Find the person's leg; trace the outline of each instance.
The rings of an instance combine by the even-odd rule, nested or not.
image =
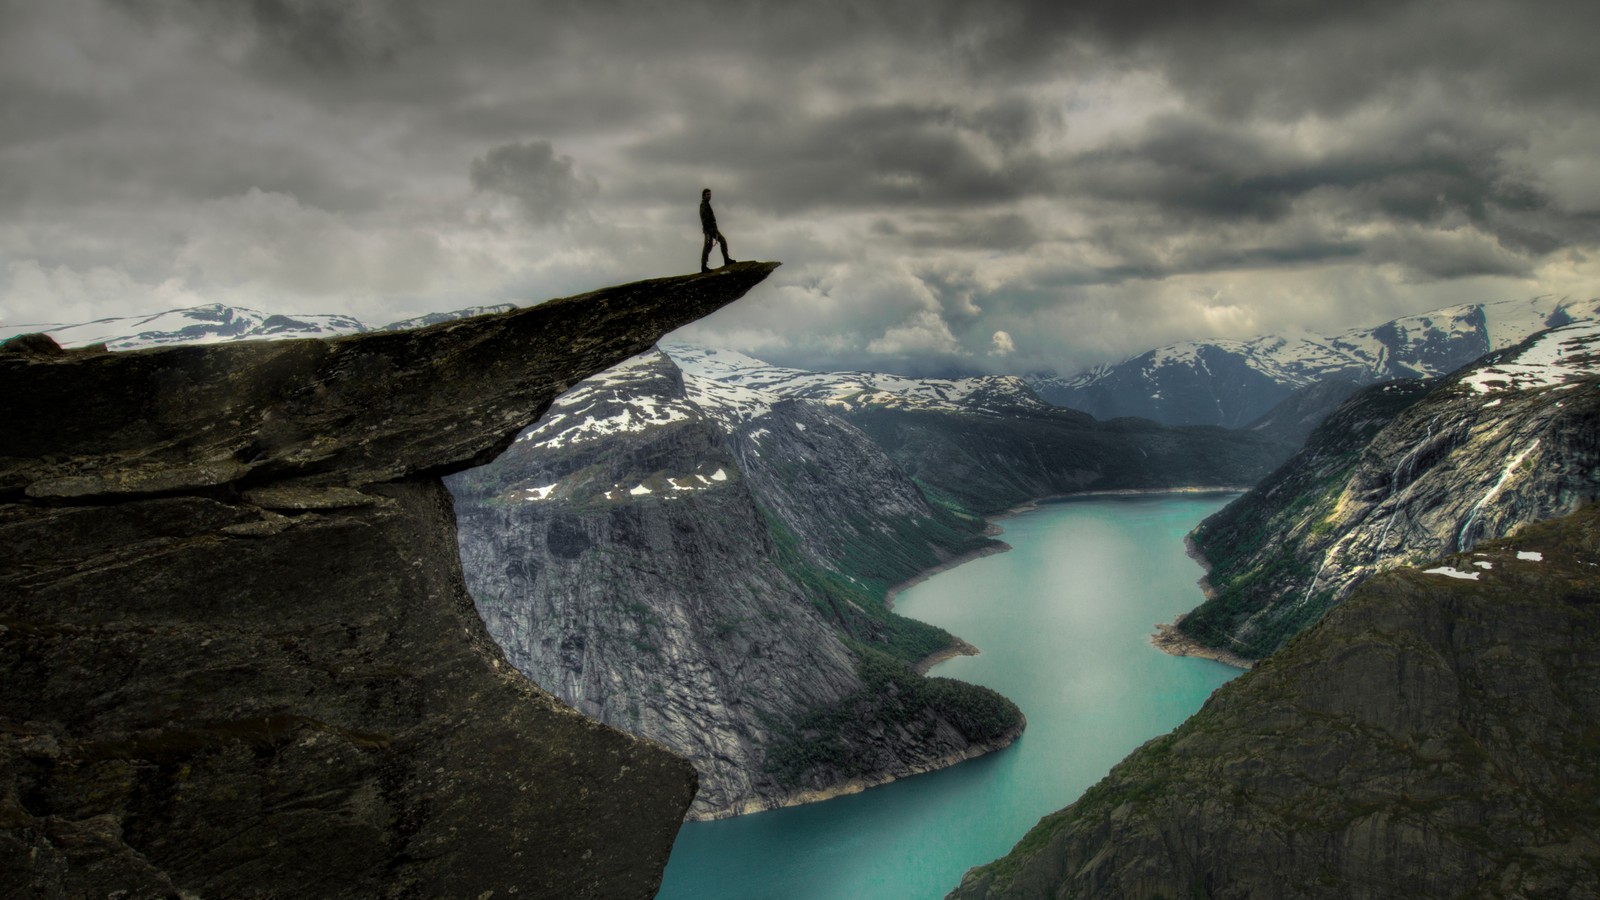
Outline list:
[[[704,237],[704,241],[701,260],[701,272],[704,273],[709,271],[707,264],[715,237],[712,233],[707,233]],[[724,256],[726,256],[726,251],[724,248]]]
[[[721,252],[724,259],[724,266],[735,262],[729,255],[727,242],[724,236],[718,231],[716,235],[716,239],[720,244]]]

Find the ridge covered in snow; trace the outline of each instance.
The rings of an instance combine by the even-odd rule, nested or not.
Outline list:
[[[673,396],[658,389],[658,383],[670,377],[662,365],[663,357],[656,351],[648,351],[581,382],[559,397],[541,420],[518,436],[516,443],[531,442],[535,448],[557,448],[691,420],[700,417],[698,406],[686,398]]]
[[[1509,390],[1529,390],[1546,387],[1576,387],[1572,379],[1600,375],[1600,322],[1589,322],[1555,329],[1539,336],[1525,346],[1492,360],[1462,376],[1460,383],[1481,394],[1488,394]]]
[[[711,404],[753,411],[780,398],[815,400],[846,412],[868,407],[949,411],[1002,413],[1019,409],[1048,409],[1023,379],[1015,376],[982,376],[956,379],[914,378],[884,373],[860,372],[814,372],[776,366],[735,351],[671,343],[662,347],[697,386],[696,390]]]
[[[376,331],[404,330],[482,314],[511,310],[513,305],[478,306],[450,312],[432,314],[373,327],[350,316],[338,314],[271,314],[248,308],[211,304],[137,316],[109,317],[79,324],[23,324],[0,327],[0,336],[41,331],[52,336],[63,347],[78,347],[103,343],[111,350],[127,350],[174,344],[331,337]]]
[[[1140,361],[1146,373],[1168,365],[1204,365],[1201,351],[1209,346],[1242,354],[1253,368],[1297,388],[1321,379],[1331,370],[1364,370],[1376,377],[1432,377],[1449,372],[1432,351],[1449,336],[1480,335],[1485,341],[1483,353],[1511,346],[1538,330],[1600,317],[1600,299],[1581,302],[1559,301],[1546,297],[1454,306],[1390,321],[1376,327],[1355,329],[1327,337],[1289,337],[1269,335],[1247,340],[1186,341],[1158,348],[1124,362]],[[1100,366],[1065,380],[1071,386],[1087,385],[1115,366]]]
[[[1527,299],[1454,306],[1329,336],[1264,336],[1249,340],[1186,341],[1158,348],[1115,364],[1097,366],[1070,377],[1031,375],[1028,382],[1048,401],[1090,412],[1097,417],[1140,416],[1171,424],[1212,424],[1243,428],[1293,391],[1335,377],[1365,384],[1401,378],[1426,378],[1446,374],[1489,352],[1508,347],[1541,330],[1600,318],[1600,300],[1575,301],[1544,296]]]

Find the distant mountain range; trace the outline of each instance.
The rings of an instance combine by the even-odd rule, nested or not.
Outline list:
[[[110,351],[182,343],[199,343],[337,336],[346,334],[409,329],[477,315],[511,310],[512,304],[473,307],[445,313],[434,313],[373,328],[346,314],[270,314],[247,308],[210,304],[140,316],[110,317],[77,324],[30,324],[0,327],[0,333],[44,332],[50,334],[61,346],[76,347],[104,343]]]
[[[1187,341],[1152,350],[1119,363],[1099,366],[1070,377],[1031,375],[1026,380],[1047,402],[1081,410],[1103,420],[1133,415],[1173,425],[1217,425],[1236,428],[1248,426],[1298,389],[1331,379],[1346,380],[1361,385],[1402,378],[1423,378],[1446,374],[1492,351],[1512,346],[1536,331],[1600,317],[1600,299],[1577,301],[1547,297],[1456,306],[1325,337],[1262,336],[1251,340]]]
[[[668,344],[664,349],[710,391],[786,397],[816,401],[871,437],[919,486],[976,513],[991,514],[1046,496],[1096,490],[1248,485],[1255,482],[1294,449],[1271,437],[1207,427],[1171,427],[1145,421],[1099,422],[1089,415],[1043,402],[1022,379],[1011,376],[984,376],[960,379],[919,379],[865,372],[816,373],[773,366],[738,353]]]
[[[668,343],[662,347],[683,369],[726,395],[730,403],[746,402],[740,397],[784,397],[822,401],[836,410],[847,413],[871,407],[929,411],[960,412],[984,411],[1002,413],[1025,411],[1038,412],[1051,409],[1020,376],[983,376],[957,379],[915,378],[873,372],[816,372],[780,367],[734,351]]]

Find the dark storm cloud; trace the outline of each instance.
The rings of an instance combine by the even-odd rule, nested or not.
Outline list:
[[[555,155],[554,148],[547,140],[496,146],[485,155],[471,161],[470,180],[475,190],[500,194],[514,199],[530,222],[540,225],[558,224],[583,209],[599,188],[594,180],[576,175],[571,157]]]
[[[1069,161],[1063,176],[1071,194],[1108,201],[1150,204],[1169,213],[1206,219],[1274,221],[1286,215],[1296,201],[1315,192],[1337,191],[1365,212],[1415,222],[1435,222],[1457,213],[1476,223],[1487,223],[1499,213],[1534,212],[1548,207],[1548,199],[1503,163],[1504,138],[1474,134],[1447,122],[1418,124],[1370,137],[1360,144],[1308,149],[1284,146],[1265,133],[1195,117],[1170,117],[1159,121],[1137,141],[1099,148]]]
[[[1354,136],[1335,146],[1291,145],[1269,132],[1187,115],[1162,118],[1136,139],[1096,148],[1067,161],[1060,169],[1062,189],[1071,200],[1086,201],[1106,217],[1097,238],[1120,255],[1137,257],[1137,249],[1122,244],[1126,234],[1137,233],[1144,244],[1155,236],[1250,223],[1266,226],[1294,219],[1317,223],[1299,234],[1302,243],[1266,248],[1208,248],[1203,237],[1193,242],[1205,248],[1158,265],[1112,267],[1107,278],[1146,277],[1238,267],[1266,267],[1345,259],[1360,254],[1361,239],[1336,239],[1337,233],[1354,225],[1386,223],[1448,229],[1468,227],[1489,238],[1473,246],[1492,255],[1473,259],[1468,247],[1455,243],[1441,261],[1438,242],[1399,241],[1379,235],[1371,249],[1374,260],[1398,263],[1437,278],[1527,273],[1534,259],[1595,237],[1589,220],[1554,210],[1551,198],[1505,158],[1521,141],[1450,119],[1411,121]]]
[[[147,27],[161,27],[177,20],[190,20],[219,31],[251,35],[258,60],[272,67],[287,65],[338,74],[360,67],[392,62],[400,52],[427,39],[428,30],[421,4],[412,0],[245,0],[235,3],[216,3],[209,0],[113,0],[113,5],[122,8]]]
[[[893,239],[912,247],[925,248],[1026,250],[1039,242],[1042,236],[1033,222],[1025,216],[1013,213],[973,216],[969,215],[919,216],[902,224],[891,218],[881,218],[871,227],[874,234]]]
[[[641,165],[691,166],[708,161],[731,166],[739,178],[739,192],[771,211],[785,214],[822,208],[840,209],[918,206],[983,206],[1019,199],[1044,182],[1044,160],[1024,146],[1020,138],[1034,130],[1033,118],[1005,105],[969,111],[948,105],[900,103],[882,105],[866,103],[841,111],[812,116],[779,107],[758,105],[732,110],[725,125],[685,129],[637,143],[629,153]]]
[[[410,3],[339,0],[250,0],[245,6],[253,23],[264,39],[297,61],[316,68],[342,68],[365,63],[391,61],[399,51],[424,36],[422,20],[415,5]]]
[[[47,85],[13,84],[0,91],[0,148],[11,148],[36,144],[80,131],[104,120],[110,112],[105,103],[92,97],[65,91]]]
[[[478,296],[544,297],[693,264],[698,245],[695,198],[709,184],[737,252],[782,259],[771,302],[729,309],[725,333],[814,363],[986,359],[1001,330],[1016,339],[1006,364],[1084,340],[1106,355],[1175,336],[1206,337],[1294,321],[1281,297],[1358,314],[1416,311],[1424,293],[1578,291],[1600,244],[1600,125],[1593,0],[1400,0],[1396,2],[1035,0],[923,0],[715,3],[483,0],[438,5],[414,0],[64,0],[47,4],[0,0],[0,205],[0,280],[0,305],[25,296],[42,308],[86,283],[84,303],[199,284],[282,306],[304,282],[293,235],[316,235],[316,311],[342,297],[382,303],[403,260],[407,283],[451,285],[405,302],[466,305]]]

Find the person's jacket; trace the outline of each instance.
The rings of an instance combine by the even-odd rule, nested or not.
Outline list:
[[[703,232],[706,234],[713,234],[717,232],[717,225],[714,213],[709,200],[703,199],[700,205],[700,217],[702,222]]]

